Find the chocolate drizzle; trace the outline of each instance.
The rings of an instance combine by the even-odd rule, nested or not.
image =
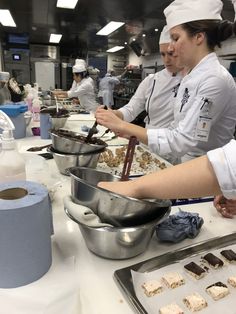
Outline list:
[[[206,289],[208,289],[215,286],[217,287],[221,287],[228,288],[227,285],[223,284],[225,283],[219,282],[217,282],[207,287]]]

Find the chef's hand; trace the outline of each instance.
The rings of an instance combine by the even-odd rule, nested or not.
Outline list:
[[[217,195],[214,199],[214,205],[217,210],[223,217],[228,218],[233,218],[236,213],[236,200],[228,199],[227,199],[222,195]]]
[[[97,186],[113,192],[119,194],[130,197],[137,198],[138,198],[138,194],[137,196],[134,189],[133,190],[132,182],[130,181],[120,181],[116,182],[99,182]]]
[[[101,106],[99,107],[98,107],[95,113],[96,121],[97,119],[98,124],[102,125],[114,132],[117,135],[122,136],[123,131],[125,122],[115,115],[111,109],[106,110]]]

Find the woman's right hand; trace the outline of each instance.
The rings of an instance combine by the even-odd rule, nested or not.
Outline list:
[[[116,134],[120,136],[122,136],[124,129],[125,122],[122,120],[115,114],[113,112],[111,109],[106,110],[101,107],[98,107],[95,113],[95,117],[98,123],[99,124],[104,126],[112,131]]]
[[[218,212],[224,217],[227,218],[233,218],[236,213],[236,200],[228,199],[227,199],[222,195],[218,195],[214,198],[214,202],[213,203]]]

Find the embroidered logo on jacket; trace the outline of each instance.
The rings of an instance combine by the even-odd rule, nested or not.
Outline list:
[[[187,103],[190,96],[189,93],[188,88],[185,88],[185,89],[182,100],[181,99],[181,104],[180,113],[182,110],[184,105]]]
[[[176,97],[179,89],[180,83],[178,84],[177,85],[173,87],[172,91],[174,94],[174,99]]]

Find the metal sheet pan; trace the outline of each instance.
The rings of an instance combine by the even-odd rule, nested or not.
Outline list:
[[[169,265],[178,261],[205,251],[213,249],[221,248],[226,246],[231,245],[236,243],[236,233],[235,233],[221,237],[217,237],[210,240],[207,240],[191,246],[185,247],[181,249],[174,251],[169,252],[139,263],[132,265],[128,267],[117,270],[114,273],[114,277],[125,296],[130,303],[134,308],[137,313],[144,314],[148,314],[147,312],[139,301],[135,294],[132,280],[131,271],[132,270],[140,272],[149,272],[162,267]]]

